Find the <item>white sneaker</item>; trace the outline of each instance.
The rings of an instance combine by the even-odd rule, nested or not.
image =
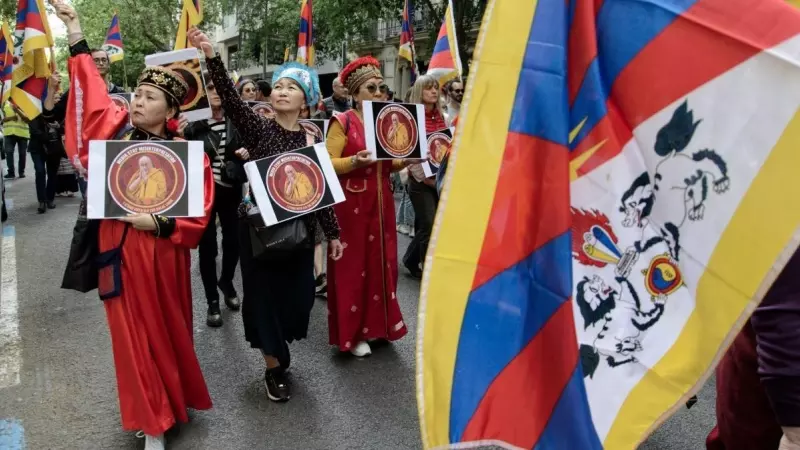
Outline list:
[[[351,350],[352,354],[357,357],[363,357],[371,355],[371,348],[367,342],[361,341]]]
[[[145,443],[144,450],[165,450],[165,443],[164,434],[156,436],[145,435]]]
[[[415,232],[413,228],[409,228],[409,232],[408,235],[410,238],[414,238],[415,236]]]

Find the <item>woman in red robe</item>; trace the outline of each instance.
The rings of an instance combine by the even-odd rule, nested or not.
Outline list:
[[[101,220],[97,244],[101,253],[119,247],[125,232],[127,236],[121,248],[121,295],[103,301],[107,315],[117,378],[122,423],[124,430],[142,430],[146,436],[145,449],[164,449],[163,433],[176,423],[188,421],[187,408],[210,409],[212,404],[193,346],[192,321],[192,298],[190,278],[190,249],[197,246],[207,224],[213,202],[213,176],[206,156],[204,175],[204,217],[175,219],[145,214],[132,215],[120,220]],[[73,92],[69,99],[65,128],[67,148],[73,161],[76,155],[82,167],[88,167],[88,145],[90,140],[126,139],[131,140],[168,140],[172,138],[166,127],[167,120],[176,116],[189,87],[176,72],[158,67],[147,67],[140,76],[132,109],[133,128],[128,129],[128,115],[109,98],[104,81],[97,70],[82,34],[76,13],[71,7],[58,0],[51,3],[68,28],[71,57],[69,61],[70,83]]]
[[[401,169],[407,165],[406,161],[372,161],[366,147],[361,105],[363,101],[379,100],[388,89],[381,74],[378,61],[369,56],[352,62],[341,71],[339,79],[347,88],[354,101],[354,109],[335,116],[330,124],[326,145],[345,192],[346,201],[334,206],[340,225],[342,245],[347,249],[340,260],[329,262],[328,306],[329,340],[331,344],[360,357],[372,354],[368,341],[383,339],[391,341],[400,339],[407,333],[396,295],[398,269],[397,264],[397,241],[393,195],[390,188],[390,173]]]

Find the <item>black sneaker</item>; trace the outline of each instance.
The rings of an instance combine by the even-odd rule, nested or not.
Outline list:
[[[47,208],[50,209],[54,209],[56,208],[56,204],[52,201],[47,203]]]
[[[285,402],[289,400],[291,396],[291,388],[285,371],[280,366],[275,368],[266,370],[264,380],[267,397],[274,402]]]
[[[422,279],[423,273],[418,266],[416,267],[413,266],[406,263],[404,263],[405,266],[407,270],[408,270],[411,277],[420,280]]]
[[[46,203],[42,202],[40,202],[38,207],[37,210],[38,214],[44,214],[46,211]]]
[[[22,179],[27,177],[26,176],[26,175],[22,173],[21,173],[18,178]]]
[[[223,320],[221,316],[220,306],[218,300],[209,303],[208,307],[207,318],[206,322],[208,326],[213,327],[219,327],[223,325]]]
[[[325,273],[321,274],[317,277],[315,282],[316,286],[316,294],[319,295],[325,294],[327,291],[327,277]]]
[[[225,304],[230,310],[237,311],[240,309],[241,303],[239,299],[236,291],[232,284],[227,285],[223,284],[218,284],[219,289],[222,291],[224,299]]]
[[[3,177],[6,179],[14,179],[17,177],[13,174],[10,173],[6,175]]]

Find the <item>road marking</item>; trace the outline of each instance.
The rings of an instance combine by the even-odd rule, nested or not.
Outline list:
[[[17,450],[25,449],[24,432],[24,428],[19,421],[11,419],[13,420],[0,420],[0,449]]]
[[[0,322],[0,389],[20,384],[21,350],[18,322],[17,276],[15,242],[15,230],[13,226],[4,226],[2,236],[2,247],[0,259]]]

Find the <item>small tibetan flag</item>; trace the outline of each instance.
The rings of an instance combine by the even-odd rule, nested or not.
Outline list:
[[[104,43],[103,48],[108,54],[111,62],[116,62],[124,59],[124,48],[121,34],[118,14],[114,14]]]
[[[313,42],[313,23],[312,0],[303,0],[301,5],[300,22],[300,27],[298,36],[297,51],[297,61],[312,67],[315,63],[315,54]]]
[[[459,54],[457,41],[455,31],[455,24],[453,12],[452,0],[448,0],[448,7],[446,8],[445,15],[433,52],[428,68],[427,74],[432,75],[438,79],[441,84],[462,74],[461,60]]]

